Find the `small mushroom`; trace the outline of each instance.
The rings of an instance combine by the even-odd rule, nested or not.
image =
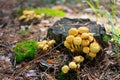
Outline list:
[[[89,36],[89,38],[88,38],[91,43],[94,39],[94,37],[93,36]]]
[[[82,33],[81,36],[82,40],[83,39],[89,38],[89,34],[87,33]]]
[[[80,63],[84,61],[84,57],[80,56],[75,56],[74,59],[75,62]]]
[[[79,63],[80,61],[80,57],[79,56],[75,56],[74,59],[74,61]]]
[[[69,43],[66,41],[64,41],[64,46],[69,49],[70,49],[70,43]]]
[[[94,42],[90,44],[90,51],[94,53],[98,53],[100,50],[100,46],[95,40]]]
[[[55,40],[50,40],[49,42],[48,40],[48,45],[51,46],[54,44],[55,44]]]
[[[82,40],[80,37],[75,37],[73,40],[74,45],[80,45]]]
[[[72,61],[72,62],[69,63],[69,68],[72,69],[76,69],[77,68],[77,64],[76,63]]]
[[[96,57],[96,53],[90,52],[89,55],[92,59]]]
[[[83,40],[85,39],[83,39],[81,44],[84,48],[84,46],[88,46],[90,43],[88,39]]]
[[[44,45],[43,49],[44,51],[48,50],[48,49],[50,46],[46,44],[47,45]]]
[[[88,33],[90,37],[91,35],[93,38],[94,34],[92,33]]]
[[[77,66],[78,70],[80,68],[80,64],[78,62]]]
[[[83,62],[84,61],[84,57],[82,56],[80,56],[80,62]]]
[[[72,35],[70,35],[66,37],[66,41],[70,43],[72,43],[74,38],[74,36]]]
[[[24,10],[23,13],[23,15],[27,16],[28,15],[35,14],[35,12],[34,11]]]
[[[87,54],[88,54],[90,50],[89,51],[89,47],[83,47],[83,52]]]
[[[52,47],[55,42],[55,40],[51,40],[47,41],[48,40],[45,40],[38,42],[38,48],[44,51],[48,50],[48,48],[49,50],[51,46]]]
[[[88,33],[89,31],[90,30],[86,27],[80,27],[79,26],[78,31],[80,34],[83,33]]]
[[[78,30],[75,28],[71,28],[68,32],[69,35],[73,35],[74,36],[78,35]]]
[[[27,16],[23,15],[19,17],[19,20],[23,20],[27,18]]]
[[[43,40],[44,41],[41,41],[43,45],[44,43],[44,46],[47,42],[47,40]]]
[[[71,52],[74,52],[75,50],[74,46],[72,45],[74,44],[71,44],[66,41],[64,41],[64,46],[69,49],[70,49]]]
[[[38,48],[42,49],[43,48],[45,44],[44,45],[42,41],[41,41],[36,44],[38,44]]]
[[[39,48],[41,49],[45,46],[43,44],[39,44],[38,47]]]
[[[64,73],[68,73],[69,69],[70,70],[68,66],[66,65],[64,65],[61,69],[62,72]]]

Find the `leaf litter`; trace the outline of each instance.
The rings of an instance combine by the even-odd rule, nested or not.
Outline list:
[[[5,5],[4,7],[3,5],[2,12],[3,13],[7,14],[6,15],[2,14],[3,15],[1,19],[2,21],[0,24],[0,79],[5,80],[19,80],[17,79],[24,80],[57,80],[56,77],[57,73],[58,75],[59,70],[66,60],[67,61],[69,58],[70,57],[66,55],[66,49],[65,49],[59,45],[61,45],[61,43],[52,49],[47,51],[46,53],[44,52],[41,53],[41,51],[36,52],[36,56],[33,60],[29,61],[25,61],[19,64],[16,64],[15,59],[14,53],[12,49],[15,45],[17,43],[25,40],[34,39],[38,41],[42,40],[47,37],[47,32],[48,28],[52,27],[52,26],[57,20],[61,20],[60,19],[59,17],[52,17],[44,19],[42,19],[40,23],[36,25],[32,24],[32,23],[29,25],[21,25],[21,24],[17,19],[16,17],[10,17],[11,14],[13,10],[10,9],[15,9],[16,7],[10,5],[12,4],[11,2],[7,2],[7,6],[11,6],[13,8],[8,9],[8,13],[7,11],[6,13],[7,9]],[[78,80],[82,79],[83,80],[119,80],[120,78],[120,57],[119,55],[116,57],[110,54],[114,53],[109,51],[112,48],[106,48],[107,54],[105,52],[101,54],[98,55],[100,56],[91,62],[87,62],[86,64],[82,65],[82,69],[78,70],[76,75],[74,76],[72,76],[76,78],[69,77],[71,78],[71,80],[75,79],[75,80],[79,79]],[[82,17],[82,16],[85,17],[85,15],[81,15],[84,13],[77,13],[77,12],[73,14],[76,10],[69,8],[66,5],[65,7],[63,6],[65,8],[59,8],[68,12],[66,16],[67,17],[71,18]],[[104,17],[100,19],[97,18],[93,15],[85,14],[88,16],[86,18],[96,21],[99,23],[104,24],[105,27],[107,27],[106,30],[109,30],[110,26],[108,24],[109,20],[108,22]],[[25,29],[22,28],[28,28],[31,30],[27,32],[26,31],[25,35],[21,35],[20,31]],[[0,5],[6,4],[3,1]],[[60,51],[56,49],[58,48],[61,50]],[[116,24],[118,23],[114,23],[118,26],[120,26]],[[103,19],[105,20],[103,23]],[[111,46],[112,45],[108,46],[111,47]],[[76,76],[77,74],[77,78]]]

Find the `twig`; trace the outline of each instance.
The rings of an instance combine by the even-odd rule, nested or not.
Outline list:
[[[13,79],[13,76],[12,76],[5,74],[0,73],[1,76],[11,78],[9,79]]]

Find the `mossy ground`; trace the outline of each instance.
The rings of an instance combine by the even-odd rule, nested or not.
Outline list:
[[[49,8],[28,8],[26,9],[20,9],[16,12],[19,14],[23,14],[21,13],[25,10],[36,11],[34,12],[38,15],[46,14],[44,15],[55,17],[56,16],[60,17],[64,17],[66,14],[64,11],[60,10],[53,9]]]
[[[28,40],[26,41],[22,41],[24,42],[17,43],[13,50],[14,50],[16,58],[16,62],[20,62],[26,59],[33,59],[35,54],[36,49],[37,51],[38,46],[36,41],[34,40]]]

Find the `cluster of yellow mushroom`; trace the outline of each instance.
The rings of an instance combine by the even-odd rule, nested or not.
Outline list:
[[[90,30],[86,27],[79,27],[78,29],[76,28],[71,28],[68,32],[68,36],[67,36],[65,41],[64,42],[64,46],[70,50],[72,52],[82,52],[86,54],[88,56],[92,58],[96,57],[96,55],[100,50],[100,46],[95,39],[93,34],[88,31]]]
[[[55,40],[45,40],[38,42],[38,48],[44,51],[46,51],[52,47],[55,43]]]
[[[38,15],[34,12],[36,11],[24,10],[23,13],[23,15],[19,17],[19,20],[23,20],[24,22],[33,21],[34,19],[38,19],[38,20],[42,18],[44,16],[42,15]]]
[[[80,56],[75,56],[73,61],[68,64],[70,65],[64,65],[61,69],[62,72],[64,73],[68,73],[70,69],[71,70],[75,70],[80,68],[80,63],[84,61],[84,57]]]

